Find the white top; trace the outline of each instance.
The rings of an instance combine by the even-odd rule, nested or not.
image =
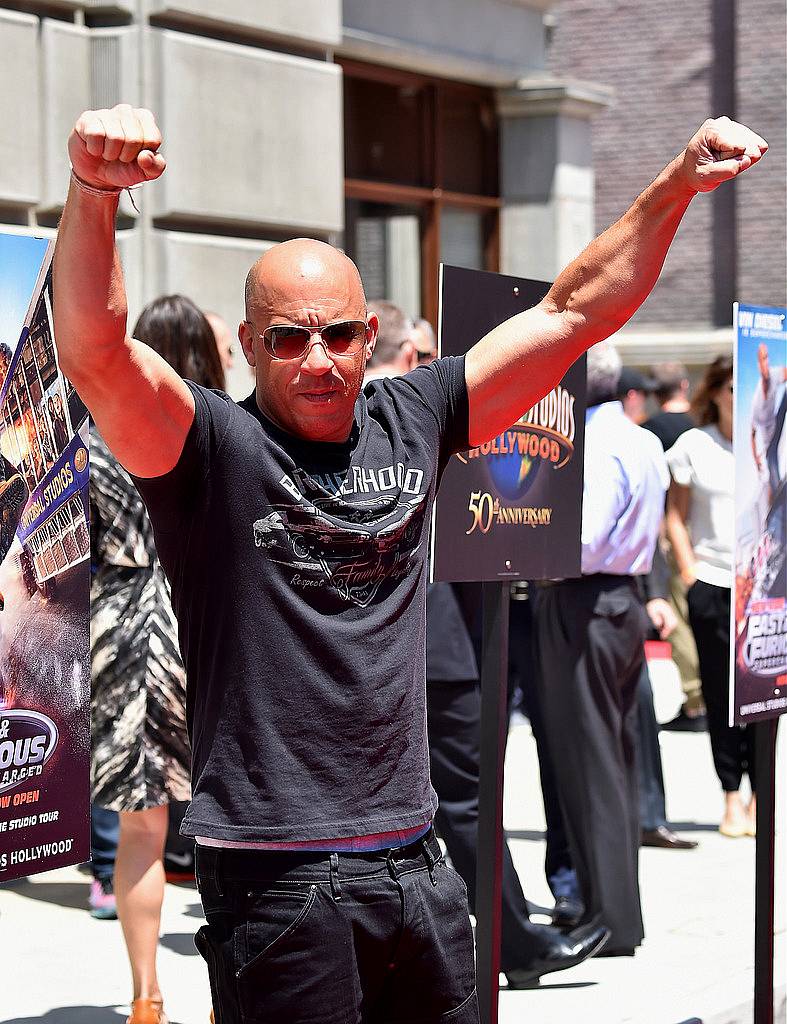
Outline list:
[[[755,436],[755,443],[759,457],[764,462],[768,447],[774,435],[776,419],[776,413],[778,406],[776,398],[784,378],[784,368],[771,368],[769,375],[769,386],[766,394],[763,387],[762,376],[758,381],[754,393],[752,405],[751,420]]]
[[[644,574],[650,570],[664,507],[664,494],[670,479],[662,446],[656,435],[636,425],[625,416],[621,402],[602,403],[587,410],[586,419],[582,521],[582,574],[603,573],[631,575]]]
[[[678,484],[689,487],[691,491],[688,521],[687,525],[695,556],[695,571],[698,579],[717,586],[731,587],[734,541],[734,488],[735,468],[732,443],[723,436],[715,424],[686,431],[666,454],[667,460],[673,477]]]

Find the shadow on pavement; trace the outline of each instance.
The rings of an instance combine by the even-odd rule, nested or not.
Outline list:
[[[668,821],[668,827],[676,832],[718,832],[718,823],[703,823],[692,821]],[[546,840],[546,832],[534,830],[506,830],[505,834],[508,839],[540,842]]]
[[[191,956],[197,956],[198,952],[194,944],[194,938],[193,934],[185,933],[168,933],[160,936],[160,944],[166,948],[180,955]]]
[[[516,989],[505,988],[501,987],[501,991],[520,992],[525,992],[555,990],[567,990],[597,987],[598,983],[594,981],[586,982],[554,982],[546,984],[542,982],[530,988]],[[13,1022],[8,1023],[13,1024]]]
[[[534,841],[544,841],[546,838],[546,833],[542,831],[526,830],[505,830],[505,835],[508,839]]]
[[[51,1009],[43,1016],[16,1018],[5,1021],[4,1024],[118,1024],[125,1019],[126,1014],[117,1012],[118,1007],[74,1006]]]
[[[75,909],[88,910],[89,883],[85,882],[38,882],[20,881],[8,884],[7,888],[21,896],[39,901]]]
[[[668,827],[676,832],[688,831],[711,832],[718,832],[719,827],[719,823],[700,823],[693,821],[668,821]]]
[[[182,912],[184,916],[196,918],[204,921],[204,911],[201,903],[194,903],[196,904],[191,904],[186,908]]]

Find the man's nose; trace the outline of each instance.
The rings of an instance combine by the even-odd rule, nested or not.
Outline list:
[[[322,375],[332,370],[334,365],[324,342],[318,334],[310,342],[307,353],[302,362],[302,368],[307,372],[314,375]]]

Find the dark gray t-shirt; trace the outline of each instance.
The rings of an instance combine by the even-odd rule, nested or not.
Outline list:
[[[231,841],[296,841],[364,835],[412,827],[428,820],[437,804],[429,780],[425,718],[425,590],[430,515],[439,478],[451,454],[468,446],[468,407],[463,358],[448,357],[401,377],[371,381],[357,401],[353,431],[347,444],[310,443],[284,433],[260,413],[253,396],[238,405],[224,395],[191,384],[196,406],[195,420],[176,468],[161,478],[135,480],[152,518],[158,555],[170,580],[187,674],[187,716],[193,756],[193,798],[181,831]]]

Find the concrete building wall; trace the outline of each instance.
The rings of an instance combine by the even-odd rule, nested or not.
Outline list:
[[[32,233],[56,225],[68,187],[67,137],[80,111],[124,101],[153,108],[161,124],[168,167],[162,180],[135,190],[136,210],[127,196],[122,197],[119,240],[132,326],[143,305],[159,293],[181,291],[225,317],[234,328],[243,316],[243,286],[247,269],[272,240],[300,235],[333,236],[343,228],[343,148],[340,70],[327,51],[341,39],[341,0],[184,0],[170,3],[165,0],[86,0],[80,2],[18,4],[24,11],[0,10],[0,205],[0,225],[27,226]],[[249,393],[249,377],[239,352],[229,389],[236,395]]]
[[[171,166],[151,193],[154,198],[154,215],[238,223],[273,225],[278,228],[324,233],[341,230],[343,223],[343,147],[341,133],[341,90],[339,68],[332,64],[174,32],[148,29],[148,45],[152,59],[151,106],[159,118]]]
[[[586,115],[560,106],[534,110],[528,98],[522,103],[522,82],[545,76],[545,0],[297,0],[23,0],[9,1],[0,14],[0,223],[36,232],[56,226],[68,186],[67,136],[80,111],[124,102],[153,109],[162,128],[168,168],[160,181],[146,185],[120,200],[119,240],[133,324],[143,304],[161,292],[182,291],[235,325],[241,317],[244,275],[256,256],[275,240],[306,234],[341,241],[344,224],[344,137],[341,72],[333,57],[344,56],[484,84],[506,95],[507,113],[501,116],[503,270],[551,277],[590,237],[592,170],[572,153],[578,139],[584,148],[590,133]],[[238,367],[229,386],[234,395],[248,392],[246,368]],[[539,149],[538,112],[543,113],[555,145]]]
[[[417,0],[343,0],[344,43],[362,53],[364,45],[375,45],[395,62],[397,53],[409,65],[429,69],[429,59],[444,67],[443,73],[458,77],[490,76],[507,80],[544,67],[544,41],[543,4],[506,0]]]
[[[217,27],[230,27],[254,31],[273,37],[279,37],[301,43],[328,46],[336,44],[340,39],[341,0],[253,0],[150,0],[150,14],[157,16],[165,16],[194,24],[201,22]]]
[[[0,53],[4,54],[0,66],[0,142],[0,204],[27,207],[38,202],[40,190],[41,160],[40,130],[41,120],[40,88],[39,81],[40,53],[38,41],[38,18],[10,11],[0,11]]]

